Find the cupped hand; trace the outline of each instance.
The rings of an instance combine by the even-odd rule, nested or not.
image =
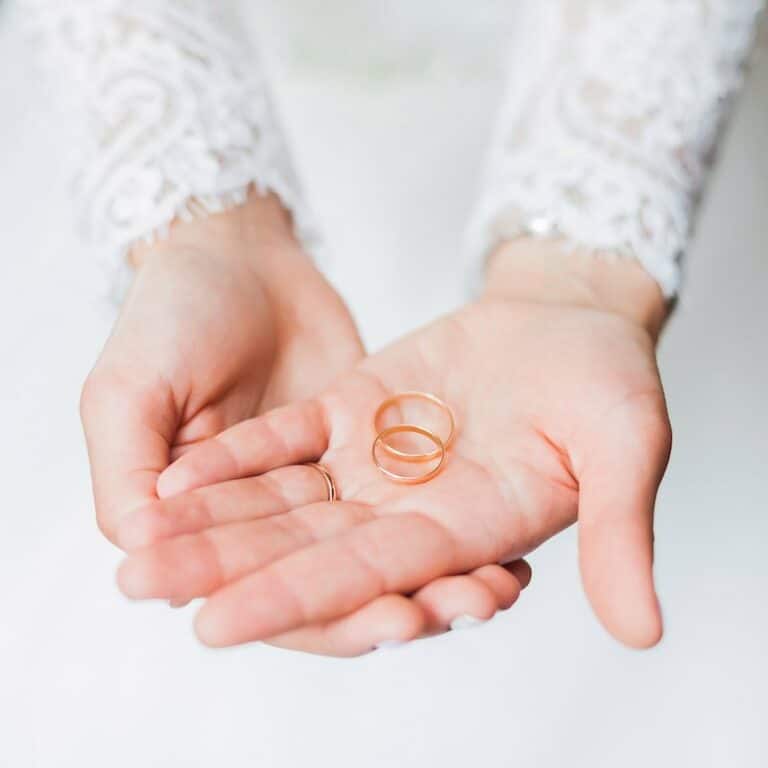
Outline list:
[[[156,498],[157,479],[173,458],[224,429],[278,405],[314,395],[363,356],[363,350],[354,323],[340,298],[314,267],[292,235],[289,218],[274,197],[253,195],[243,207],[199,221],[175,225],[168,239],[134,254],[138,272],[114,329],[82,392],[81,410],[89,452],[98,521],[105,534],[114,541],[118,523],[127,514]]]
[[[580,562],[585,589],[600,620],[616,638],[636,648],[653,645],[661,636],[661,618],[652,577],[652,521],[655,496],[670,453],[670,429],[653,349],[664,308],[654,284],[637,266],[577,264],[565,280],[553,280],[526,258],[510,259],[493,272],[484,299],[408,337],[362,363],[318,397],[264,414],[201,443],[162,473],[157,488],[165,499],[126,518],[120,536],[142,547],[130,555],[120,571],[120,586],[132,597],[210,595],[197,617],[197,632],[208,645],[227,645],[269,638],[341,620],[383,596],[415,592],[434,580],[519,558],[574,521],[579,519]],[[393,485],[372,464],[373,414],[380,401],[395,393],[413,389],[434,392],[456,412],[458,431],[444,470],[431,482],[417,486]],[[208,485],[252,482],[252,505],[261,509],[276,497],[286,510],[280,515],[238,523],[236,505],[200,501]],[[320,460],[338,484],[342,502],[323,503],[317,486],[311,499],[297,492],[301,462]]]

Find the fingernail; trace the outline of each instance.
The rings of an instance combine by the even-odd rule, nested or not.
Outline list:
[[[374,650],[382,651],[393,650],[401,647],[407,644],[406,642],[402,641],[392,640],[394,641],[383,641],[379,643],[375,646]]]
[[[450,627],[453,631],[469,629],[480,625],[486,623],[487,619],[481,619],[468,614],[464,614],[455,618],[450,624]]]
[[[191,601],[190,600],[176,599],[172,599],[168,601],[170,607],[175,609],[179,609],[184,607],[188,605]]]
[[[157,494],[160,499],[168,498],[189,490],[189,484],[184,467],[179,467],[172,465],[161,473],[157,480],[156,489]]]

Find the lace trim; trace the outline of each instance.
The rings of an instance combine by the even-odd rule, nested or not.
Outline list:
[[[751,44],[762,0],[628,0],[566,0],[560,3],[527,3],[526,19],[513,61],[508,95],[490,159],[489,178],[469,232],[471,258],[477,263],[501,240],[530,235],[563,238],[578,246],[638,259],[659,283],[666,296],[672,296],[679,290],[681,261],[689,240],[693,215],[729,101],[742,81],[744,61]]]
[[[317,240],[279,123],[260,72],[259,61],[235,31],[237,27],[216,4],[201,0],[134,0],[130,4],[107,0],[62,0],[37,5],[37,20],[45,35],[52,66],[63,69],[78,88],[67,87],[89,116],[82,169],[76,181],[77,200],[85,235],[109,248],[114,258],[123,255],[135,242],[164,236],[173,220],[202,217],[243,203],[252,184],[262,193],[274,191],[293,214],[298,235],[313,246]]]

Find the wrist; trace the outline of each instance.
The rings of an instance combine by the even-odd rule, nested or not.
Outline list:
[[[656,282],[640,263],[631,259],[603,257],[585,249],[565,249],[561,242],[523,238],[501,244],[489,258],[483,298],[541,302],[586,307],[619,315],[645,329],[654,340],[658,338],[669,311],[669,306]]]
[[[192,220],[174,220],[166,236],[151,243],[139,243],[130,250],[128,257],[130,264],[139,272],[153,261],[169,258],[180,252],[198,252],[224,266],[243,267],[262,273],[267,273],[300,261],[309,261],[294,234],[290,214],[273,193],[262,195],[252,188],[245,202],[220,213],[208,214]]]
[[[319,294],[328,295],[332,289],[296,237],[291,216],[274,194],[261,195],[253,189],[245,202],[226,211],[190,221],[175,221],[167,236],[150,245],[142,244],[135,247],[128,257],[145,284],[157,281],[175,282],[181,274],[202,272],[213,287],[250,291],[255,287],[272,307],[276,318],[285,326],[307,321],[301,309],[312,306]]]

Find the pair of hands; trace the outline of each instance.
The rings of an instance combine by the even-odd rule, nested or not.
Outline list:
[[[483,619],[512,604],[531,577],[522,556],[579,518],[581,568],[586,591],[599,618],[616,638],[637,648],[655,644],[662,630],[652,575],[652,518],[655,495],[669,456],[670,432],[654,351],[665,308],[654,282],[637,265],[557,252],[551,245],[521,242],[506,246],[491,263],[483,298],[367,358],[347,309],[293,240],[288,217],[274,198],[253,197],[246,206],[217,217],[176,227],[167,242],[135,254],[139,272],[116,327],[84,389],[82,403],[99,524],[106,535],[129,553],[119,572],[120,587],[132,598],[165,598],[178,605],[205,596],[196,627],[203,642],[217,646],[260,640],[317,653],[348,655],[456,627],[466,616]],[[372,415],[379,402],[394,392],[413,389],[435,392],[455,409],[459,431],[444,472],[423,486],[397,486],[383,478],[371,463]],[[320,460],[337,482],[342,502],[326,503],[324,481],[307,463]]]

